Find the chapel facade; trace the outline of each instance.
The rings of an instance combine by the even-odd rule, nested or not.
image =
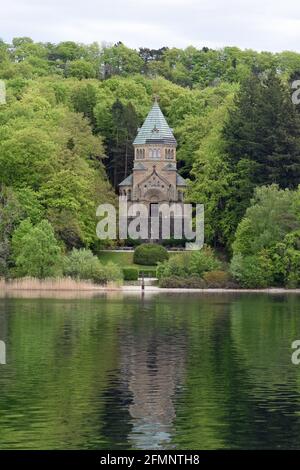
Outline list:
[[[155,99],[154,103],[141,128],[138,129],[137,135],[133,143],[134,149],[134,164],[132,173],[119,184],[119,194],[126,197],[128,204],[137,202],[142,203],[148,206],[150,217],[157,215],[158,207],[160,203],[183,203],[184,197],[184,191],[186,187],[186,181],[177,173],[176,152],[177,143],[172,130],[169,126],[159,106],[157,99]]]

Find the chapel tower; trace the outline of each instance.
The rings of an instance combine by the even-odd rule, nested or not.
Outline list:
[[[177,143],[172,131],[167,122],[158,104],[156,97],[153,105],[141,128],[138,129],[137,135],[133,143],[134,149],[134,163],[133,172],[119,184],[119,193],[123,196],[127,196],[128,203],[133,202],[141,202],[149,206],[150,211],[150,215],[155,215],[159,203],[166,203],[183,202],[183,196],[186,185],[185,180],[177,173],[176,154]]]

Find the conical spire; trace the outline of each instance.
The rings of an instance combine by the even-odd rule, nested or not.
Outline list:
[[[151,143],[162,143],[170,145],[176,145],[176,140],[171,129],[168,124],[161,110],[157,101],[157,97],[156,97],[153,105],[141,128],[139,130],[137,136],[132,144],[141,145]]]

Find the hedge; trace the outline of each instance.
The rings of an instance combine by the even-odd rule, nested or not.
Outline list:
[[[148,244],[143,244],[135,248],[133,259],[135,264],[146,265],[155,265],[159,262],[167,261],[169,257],[167,250],[163,246],[155,244],[147,243]]]
[[[128,268],[123,268],[123,276],[125,281],[134,281],[138,280],[139,274],[139,272],[137,268],[131,267],[126,267]]]

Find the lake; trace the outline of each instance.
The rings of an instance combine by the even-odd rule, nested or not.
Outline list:
[[[49,298],[32,298],[28,296],[0,297],[0,339],[6,344],[6,365],[0,365],[0,449],[181,449],[300,448],[300,367],[291,363],[291,343],[300,337],[300,296],[295,294],[180,294],[162,293],[145,295],[116,293],[79,296],[49,294]]]

